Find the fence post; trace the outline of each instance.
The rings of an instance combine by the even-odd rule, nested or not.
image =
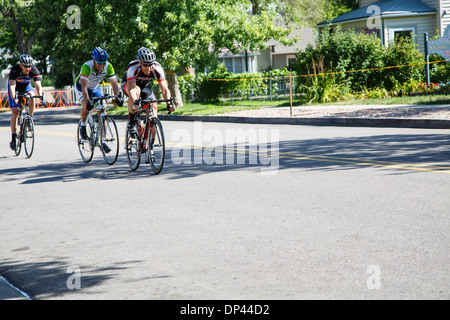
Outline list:
[[[271,71],[269,74],[269,90],[270,98],[270,102],[272,102],[272,80]]]
[[[425,71],[426,77],[426,81],[428,88],[430,85],[430,72],[429,61],[428,44],[428,33],[424,33],[425,54],[425,60],[426,64]]]
[[[290,108],[290,114],[291,118],[293,116],[292,103],[292,83],[291,70],[289,73],[289,92]]]

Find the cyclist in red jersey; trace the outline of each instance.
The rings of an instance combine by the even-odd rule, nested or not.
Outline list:
[[[130,120],[129,125],[130,134],[134,139],[138,136],[134,125],[135,123],[135,117],[133,107],[136,99],[140,98],[144,99],[155,98],[151,85],[153,80],[157,80],[164,99],[170,99],[171,95],[162,66],[156,61],[156,56],[152,50],[144,47],[143,47],[138,50],[137,59],[129,63],[127,71],[122,81],[122,87],[123,91],[128,97],[128,108]],[[168,101],[167,104],[171,112],[175,109]],[[155,116],[157,113],[157,106],[155,102],[152,106],[155,112]]]

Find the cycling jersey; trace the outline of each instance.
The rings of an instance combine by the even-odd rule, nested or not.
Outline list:
[[[27,74],[23,74],[22,70],[20,66],[21,65],[16,65],[11,68],[9,76],[9,80],[15,80],[16,82],[16,92],[25,93],[28,89],[29,91],[29,86],[31,86],[31,82],[32,80],[36,81],[40,81],[42,80],[42,76],[41,76],[39,71],[36,66],[32,65],[31,70],[29,70]],[[9,89],[9,84],[8,87]]]
[[[133,60],[128,66],[127,71],[123,78],[122,83],[123,87],[127,82],[127,81],[135,79],[136,81],[136,85],[143,89],[147,86],[147,84],[155,79],[159,82],[164,81],[165,77],[164,71],[162,67],[158,62],[154,62],[153,68],[148,75],[144,74],[138,60]]]
[[[108,61],[102,71],[97,74],[95,70],[94,63],[93,59],[85,62],[81,68],[80,72],[75,80],[75,84],[81,86],[81,79],[84,79],[88,81],[88,90],[92,90],[96,89],[103,80],[105,76],[111,78],[115,77],[115,72],[113,66]]]

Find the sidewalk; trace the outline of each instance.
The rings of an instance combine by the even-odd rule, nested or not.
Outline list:
[[[450,105],[444,105],[331,105],[329,106],[305,106],[289,108],[291,107],[268,107],[255,110],[246,110],[211,116],[192,116],[160,115],[160,120],[177,121],[233,122],[238,123],[265,124],[304,125],[329,126],[368,127],[424,128],[443,129],[450,129]]]

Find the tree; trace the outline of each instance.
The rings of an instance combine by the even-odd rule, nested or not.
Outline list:
[[[185,68],[194,66],[201,68],[214,65],[221,48],[226,47],[235,52],[245,50],[258,51],[264,48],[266,42],[272,38],[285,41],[289,30],[276,25],[275,21],[280,17],[268,0],[260,0],[256,15],[247,14],[253,2],[249,0],[101,0],[95,2],[84,0],[77,1],[81,23],[79,28],[69,28],[68,21],[73,13],[68,10],[70,3],[65,0],[48,1],[44,0],[33,0],[28,10],[34,10],[25,16],[20,12],[26,24],[19,25],[19,33],[13,35],[14,25],[12,18],[4,22],[0,27],[0,32],[7,35],[13,52],[20,51],[20,44],[15,49],[11,42],[14,38],[20,42],[20,32],[30,39],[30,49],[43,55],[42,61],[49,55],[53,64],[53,72],[58,86],[72,83],[73,77],[77,74],[82,63],[90,58],[90,53],[94,47],[100,46],[106,49],[119,76],[123,75],[129,62],[135,58],[137,50],[143,46],[153,49],[157,54],[157,58],[166,70],[170,87],[174,94],[178,105],[182,105],[177,83],[176,73]],[[14,1],[10,0],[9,12],[19,12],[18,8],[12,9]]]
[[[162,61],[168,72],[169,87],[175,95],[177,105],[182,105],[181,96],[177,87],[177,80],[176,73],[185,67],[196,66],[200,69],[209,65],[214,61],[221,48],[225,47],[234,52],[246,50],[258,51],[264,48],[266,42],[272,38],[284,40],[290,30],[275,25],[274,21],[278,15],[274,10],[270,10],[267,6],[259,6],[257,15],[251,15],[246,12],[253,2],[245,0],[154,0],[145,3],[144,7],[147,13],[148,34],[153,43],[153,47]]]
[[[27,18],[35,12],[33,6],[26,2],[10,0],[0,1],[0,40],[0,48],[8,50],[13,55],[3,55],[0,63],[0,67],[4,68],[18,58],[18,55],[23,53],[30,54],[36,28],[36,26]]]

